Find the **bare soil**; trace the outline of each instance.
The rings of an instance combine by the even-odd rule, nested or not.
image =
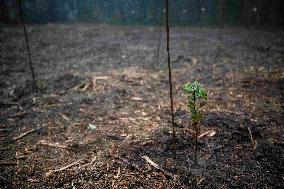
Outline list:
[[[161,45],[159,49],[160,28],[82,24],[66,25],[50,24],[40,26],[28,26],[28,32],[37,82],[40,92],[35,95],[32,91],[30,72],[27,63],[26,47],[21,27],[6,27],[1,29],[0,34],[1,59],[0,78],[0,187],[5,188],[283,188],[284,180],[284,116],[283,112],[284,72],[284,32],[252,29],[226,28],[222,30],[213,28],[171,28],[171,47],[174,93],[174,106],[177,135],[177,156],[173,157],[170,119],[168,73],[166,62],[165,35],[161,34]],[[193,165],[194,142],[190,115],[187,110],[187,95],[180,89],[184,82],[199,80],[209,90],[209,99],[204,111],[204,118],[201,124],[201,134],[211,130],[214,136],[205,136],[199,139],[198,166]],[[166,171],[175,176],[171,178],[145,161],[141,156],[147,156]]]

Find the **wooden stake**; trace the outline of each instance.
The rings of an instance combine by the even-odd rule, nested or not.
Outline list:
[[[21,0],[18,0],[19,8],[21,19],[22,24],[23,26],[25,38],[27,50],[28,57],[29,61],[29,65],[31,72],[32,79],[34,90],[37,94],[38,90],[35,77],[34,70],[31,59],[30,48],[27,34],[26,29],[24,18],[21,2]]]
[[[167,53],[168,59],[167,57],[169,77],[170,95],[171,110],[171,114],[172,132],[172,139],[174,151],[174,158],[176,155],[176,135],[174,119],[173,104],[173,100],[172,83],[172,75],[171,70],[170,53],[170,49],[169,32],[169,0],[166,0],[166,23],[167,41]]]

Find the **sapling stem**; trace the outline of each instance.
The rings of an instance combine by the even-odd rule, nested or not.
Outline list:
[[[194,155],[194,164],[197,165],[198,163],[197,158],[197,154],[198,148],[197,150],[198,144],[198,133],[197,129],[198,127],[198,123],[193,123],[193,125],[195,129],[194,128],[195,132],[195,137],[194,135],[195,140]]]
[[[197,159],[197,147],[198,143],[197,145],[198,140],[197,142],[198,138],[198,123],[194,121],[193,122],[193,127],[195,131],[195,141],[194,156],[194,164],[196,165],[198,164]],[[194,91],[193,94],[193,114],[196,114],[196,91]]]
[[[193,83],[187,83],[183,85],[183,90],[191,94],[191,95],[188,96],[188,107],[191,113],[192,117],[192,125],[195,132],[194,137],[195,148],[194,151],[194,164],[198,165],[197,159],[198,143],[199,127],[198,125],[201,120],[203,116],[201,111],[199,109],[203,107],[206,103],[207,99],[207,90],[201,86],[201,84],[196,81]],[[204,100],[199,103],[197,103],[197,99],[199,99]]]
[[[198,164],[197,157],[197,153],[198,137],[198,122],[193,121],[193,127],[195,131],[194,140],[195,140],[194,155],[194,164],[196,165]],[[196,91],[194,91],[193,96],[193,114],[196,114]]]

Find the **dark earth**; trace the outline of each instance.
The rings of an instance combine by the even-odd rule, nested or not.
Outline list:
[[[39,26],[27,26],[32,57],[39,93],[33,92],[24,36],[21,26],[12,26],[1,28],[0,33],[1,60],[0,75],[0,188],[7,188],[243,188],[284,188],[284,114],[283,110],[284,76],[284,32],[279,30],[232,28],[171,28],[171,48],[174,94],[174,109],[177,135],[176,148],[176,158],[173,154],[168,76],[165,37],[164,30],[155,27],[98,25],[94,24],[77,24],[71,25],[50,24]],[[190,115],[187,109],[187,95],[181,90],[182,84],[198,80],[209,92],[208,103],[203,110],[204,116],[201,125],[201,134],[205,135],[199,139],[198,165],[193,164],[194,144]],[[147,156],[165,171],[157,170],[142,157]]]

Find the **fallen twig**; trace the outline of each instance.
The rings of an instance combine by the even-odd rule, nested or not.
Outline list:
[[[199,180],[197,183],[197,185],[200,185],[205,178],[203,177],[200,179]]]
[[[284,141],[282,141],[275,139],[271,139],[269,140],[270,142],[271,143],[275,145],[284,146]]]
[[[20,112],[18,113],[17,113],[13,115],[9,116],[9,118],[12,118],[21,117],[27,114],[27,112]]]
[[[199,139],[203,137],[213,137],[216,133],[217,132],[210,130],[212,131],[208,131],[203,133],[198,136],[198,140]]]
[[[17,113],[13,115],[9,115],[4,117],[1,117],[0,120],[5,120],[6,119],[20,117],[20,118],[27,114],[27,112],[19,112],[21,113]]]
[[[21,135],[18,136],[13,138],[13,140],[17,140],[24,137],[25,136],[36,131],[36,129],[32,129],[32,130],[26,132],[21,134]]]
[[[45,140],[41,140],[36,143],[38,144],[48,146],[53,147],[67,149],[68,147],[69,146],[62,145],[58,143],[51,143],[45,141]]]
[[[151,160],[148,156],[142,156],[143,160],[144,159],[150,164],[157,169],[161,171],[166,175],[172,178],[174,178],[174,175],[171,173],[170,173],[162,168],[157,164]]]
[[[137,97],[131,97],[131,100],[136,101],[143,101],[143,98]]]
[[[74,87],[73,90],[78,91],[83,91],[83,92],[87,90],[87,89],[91,87],[91,83],[88,81],[85,82],[80,84]]]
[[[82,159],[79,160],[68,165],[58,169],[50,170],[46,173],[45,174],[46,177],[48,177],[52,175],[54,173],[63,171],[67,169],[80,163],[80,161],[84,160]]]
[[[140,170],[138,165],[133,163],[132,163],[125,158],[119,157],[117,157],[120,161],[121,162],[127,165],[128,166],[129,166],[136,169],[136,170]]]
[[[68,121],[70,121],[70,120],[65,114],[61,113],[60,112],[60,116],[64,119]]]
[[[91,87],[91,83],[89,82],[87,82],[81,90],[82,91],[84,92],[85,91]]]
[[[91,162],[85,164],[79,167],[79,169],[81,169],[88,166],[92,164],[97,160],[97,156],[93,156],[95,157],[91,160]]]

